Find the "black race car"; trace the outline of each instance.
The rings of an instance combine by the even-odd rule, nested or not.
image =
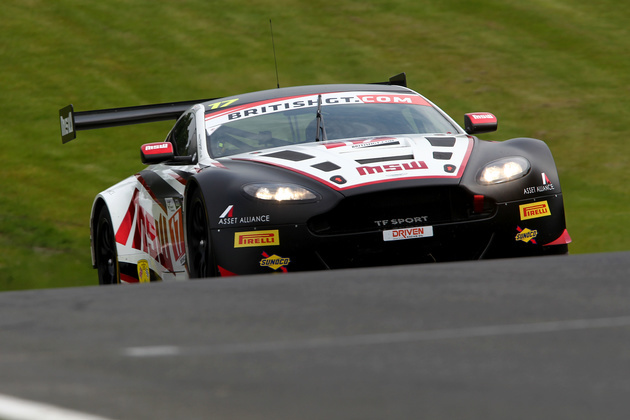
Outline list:
[[[499,142],[481,141],[476,134],[497,130],[497,118],[487,111],[465,114],[464,129],[429,100],[407,87],[404,73],[385,83],[323,85],[282,88],[214,99],[92,111],[74,112],[71,105],[59,111],[63,143],[75,138],[77,130],[173,119],[178,120],[163,142],[142,145],[141,158],[148,167],[95,196],[90,222],[93,266],[98,269],[100,283],[143,282],[232,275],[557,254],[566,254],[571,240],[566,229],[562,192],[552,154],[544,142],[526,137]]]

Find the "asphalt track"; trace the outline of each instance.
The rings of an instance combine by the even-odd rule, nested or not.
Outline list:
[[[0,394],[111,419],[593,419],[628,419],[630,407],[630,252],[408,266],[219,279],[170,284],[76,288],[0,293]]]

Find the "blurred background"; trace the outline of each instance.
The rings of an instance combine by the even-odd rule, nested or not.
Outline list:
[[[272,19],[280,85],[377,82],[406,71],[410,88],[422,93],[462,124],[464,112],[489,111],[499,118],[499,131],[482,137],[491,141],[530,136],[546,141],[555,157],[564,195],[568,228],[573,240],[571,254],[630,250],[628,166],[629,156],[630,2],[576,0],[441,0],[326,1],[186,0],[156,2],[145,0],[109,0],[105,2],[86,2],[78,0],[5,0],[0,11],[0,157],[0,290],[97,285],[97,275],[91,267],[88,221],[95,194],[142,169],[138,148],[144,143],[163,140],[173,122],[156,123],[81,132],[75,141],[61,145],[58,110],[71,102],[78,111],[215,97],[277,87],[269,20]]]

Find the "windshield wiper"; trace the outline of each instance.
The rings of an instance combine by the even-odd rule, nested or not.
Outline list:
[[[320,93],[318,96],[318,103],[316,115],[316,133],[315,142],[323,141],[327,141],[327,137],[325,127],[323,116],[321,111],[322,103],[322,96]],[[320,130],[321,132],[321,139],[320,136]]]

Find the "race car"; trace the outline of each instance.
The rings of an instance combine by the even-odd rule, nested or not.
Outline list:
[[[495,258],[566,254],[571,240],[566,228],[562,191],[552,153],[543,141],[530,138],[516,138],[500,142],[481,141],[476,135],[497,130],[497,117],[487,111],[464,114],[464,129],[426,97],[408,88],[404,72],[383,83],[315,85],[281,88],[212,99],[90,111],[75,112],[71,104],[59,111],[63,143],[69,142],[82,130],[173,119],[175,123],[163,142],[143,144],[139,153],[146,168],[95,196],[90,219],[92,262],[101,284],[161,281],[263,273],[273,273]]]

